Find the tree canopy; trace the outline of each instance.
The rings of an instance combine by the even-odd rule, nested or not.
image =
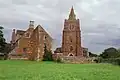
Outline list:
[[[1,25],[0,27],[0,52],[3,53],[4,53],[6,45],[5,38],[4,39],[3,29],[4,29]]]
[[[112,47],[105,49],[103,53],[102,51],[102,54],[100,54],[100,57],[105,58],[115,58],[120,57],[120,52],[115,48]]]
[[[53,60],[52,57],[52,52],[47,50],[47,47],[45,43],[44,46],[45,44],[44,50],[43,61],[52,61]]]
[[[98,55],[91,52],[89,52],[89,57],[97,57]]]

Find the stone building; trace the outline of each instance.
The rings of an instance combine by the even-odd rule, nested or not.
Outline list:
[[[52,39],[46,31],[39,25],[35,28],[34,27],[34,21],[30,21],[29,27],[28,29],[24,31],[25,30],[17,30],[16,32],[14,28],[12,34],[11,46],[12,50],[9,55],[9,58],[12,59],[18,59],[22,58],[21,59],[23,58],[31,60],[42,60],[43,55],[44,51],[44,45],[46,45],[48,50],[51,50],[52,45],[51,42],[52,44]]]
[[[55,51],[54,52],[53,57],[55,60],[59,57],[63,57],[64,56],[62,50],[62,48],[60,46],[58,49],[57,47]],[[88,48],[86,48],[82,47],[83,55],[83,57],[88,58],[89,56]],[[68,55],[67,57],[69,57]]]
[[[46,47],[48,51],[50,51],[52,47],[52,39],[46,31],[45,31],[39,24],[33,32],[33,34],[32,34],[28,44],[29,48],[29,52],[28,53],[30,54],[29,59],[32,60],[42,60],[43,58],[44,53],[44,49],[45,45],[48,47]]]
[[[54,52],[53,56],[54,60],[58,60],[56,59],[61,58],[63,60],[73,62],[79,62],[77,63],[81,62],[79,63],[90,62],[86,59],[89,57],[88,52],[88,48],[85,48],[81,46],[81,35],[80,24],[79,19],[76,19],[76,15],[75,15],[73,7],[72,7],[70,12],[69,17],[70,18],[66,19],[65,18],[63,31],[62,38],[62,47],[56,48],[56,50]]]
[[[81,33],[79,19],[76,19],[76,15],[75,15],[73,7],[72,7],[70,12],[69,17],[68,19],[65,19],[63,32],[62,41],[62,51],[64,56],[76,56],[83,57],[83,53],[81,45]]]

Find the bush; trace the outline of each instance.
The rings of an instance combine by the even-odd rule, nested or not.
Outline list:
[[[98,59],[93,60],[97,63],[99,62]]]
[[[43,61],[53,61],[52,54],[52,52],[50,51],[46,51],[43,56]]]
[[[60,57],[58,57],[56,61],[56,62],[61,63],[62,63],[62,61]]]
[[[112,58],[104,59],[102,57],[99,63],[110,63],[116,65],[120,65],[120,58]]]

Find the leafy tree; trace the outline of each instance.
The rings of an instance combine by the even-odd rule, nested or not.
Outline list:
[[[115,48],[111,47],[109,48],[104,50],[104,53],[103,51],[101,55],[100,53],[100,57],[105,58],[116,58],[120,56],[118,55],[120,55],[118,50]]]
[[[53,61],[52,56],[52,52],[47,50],[47,48],[46,43],[44,49],[43,61]]]
[[[3,53],[4,53],[6,45],[5,38],[3,37],[4,35],[3,36],[3,31],[1,30],[5,29],[1,26],[0,27],[0,52]]]

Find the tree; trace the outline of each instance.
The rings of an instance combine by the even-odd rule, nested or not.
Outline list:
[[[105,58],[115,58],[119,57],[119,52],[116,48],[110,47],[110,48],[103,50],[105,51],[101,53],[103,54],[100,54],[100,57]]]
[[[5,29],[1,26],[0,27],[0,52],[3,53],[4,53],[6,45],[5,39],[3,33],[3,31],[1,30]]]
[[[47,47],[45,43],[44,46],[45,44],[44,50],[43,61],[53,61],[52,56],[52,52],[47,50]]]
[[[99,55],[95,54],[92,54],[94,53],[89,52],[89,57],[97,57]]]

